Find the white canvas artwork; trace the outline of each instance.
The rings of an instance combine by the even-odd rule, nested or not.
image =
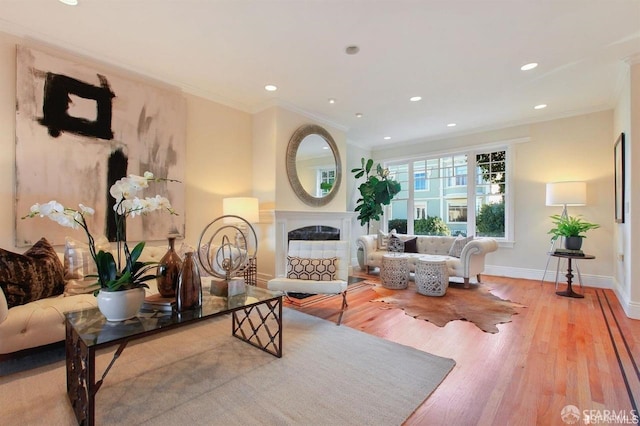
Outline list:
[[[66,206],[77,209],[79,203],[95,208],[96,213],[88,222],[94,237],[108,234],[107,224],[113,221],[108,218],[109,188],[115,179],[130,174],[140,175],[150,170],[155,176],[184,181],[185,166],[186,104],[181,92],[122,77],[82,63],[59,58],[34,49],[17,46],[16,142],[16,246],[29,246],[44,236],[53,244],[63,244],[67,235],[86,242],[83,231],[63,227],[47,219],[21,219],[33,204],[56,200]],[[162,182],[153,184],[141,195],[150,197],[159,194],[168,198],[179,216],[156,212],[127,220],[127,241],[145,241],[164,240],[171,231],[184,235],[185,221],[185,189],[183,183]]]

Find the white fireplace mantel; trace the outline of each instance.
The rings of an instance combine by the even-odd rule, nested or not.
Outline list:
[[[275,210],[275,233],[276,245],[275,249],[276,267],[276,276],[286,276],[286,258],[288,246],[288,232],[300,228],[310,226],[328,226],[336,228],[340,230],[340,239],[347,241],[352,242],[351,233],[352,222],[358,213],[352,212],[308,211],[289,211]]]

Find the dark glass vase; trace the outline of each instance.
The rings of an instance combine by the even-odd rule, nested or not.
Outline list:
[[[202,303],[202,293],[201,280],[196,260],[194,259],[193,252],[187,252],[183,261],[178,280],[176,295],[176,311],[182,312],[200,307]]]
[[[176,252],[174,247],[175,241],[175,237],[169,237],[168,240],[169,248],[167,252],[160,261],[157,270],[157,280],[156,280],[159,293],[164,297],[175,297],[182,261],[180,257]]]

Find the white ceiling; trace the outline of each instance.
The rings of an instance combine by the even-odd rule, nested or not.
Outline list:
[[[363,147],[374,147],[396,142],[428,141],[459,134],[612,108],[625,74],[625,59],[640,56],[640,0],[175,0],[81,0],[77,7],[66,6],[56,0],[0,0],[0,31],[40,41],[166,82],[181,89],[252,113],[272,105],[284,106],[345,130],[349,141]],[[537,61],[541,66],[529,72],[520,71],[520,65]],[[356,44],[361,49],[357,55],[345,55],[345,47]],[[263,87],[269,83],[279,86],[278,92],[266,92]],[[408,102],[413,95],[423,96],[421,102]],[[533,110],[535,104],[548,104],[547,109]],[[336,98],[336,104],[328,104],[328,98]]]

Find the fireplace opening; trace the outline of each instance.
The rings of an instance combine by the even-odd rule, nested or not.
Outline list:
[[[298,228],[288,232],[288,241],[293,240],[340,240],[340,229],[334,227],[319,225],[312,226],[309,226]]]

